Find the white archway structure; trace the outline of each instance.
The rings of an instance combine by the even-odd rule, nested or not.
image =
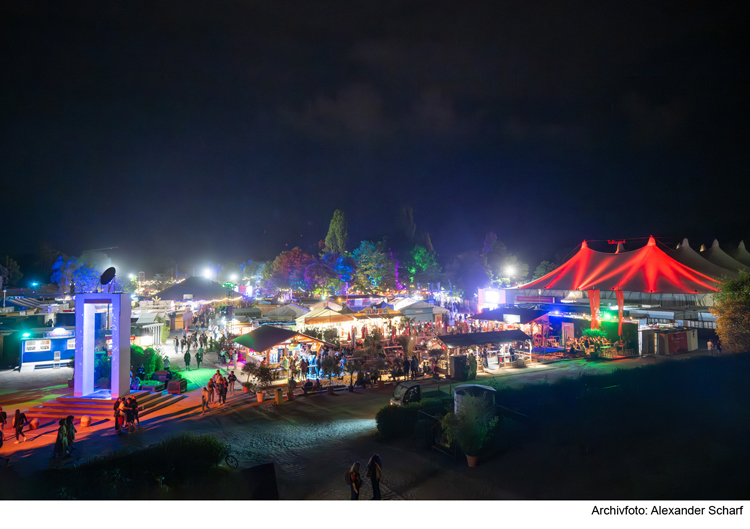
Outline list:
[[[74,390],[74,397],[84,397],[94,394],[95,324],[95,305],[110,303],[112,307],[112,321],[111,382],[110,399],[130,394],[130,349],[131,299],[129,294],[115,293],[91,293],[75,295],[76,327]]]

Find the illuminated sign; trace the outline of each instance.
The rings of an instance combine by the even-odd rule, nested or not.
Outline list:
[[[503,321],[507,323],[520,323],[520,315],[510,314],[503,314]]]
[[[74,330],[67,330],[63,328],[55,328],[53,331],[45,332],[43,336],[46,338],[59,338],[70,337],[74,336]]]
[[[608,240],[608,243],[611,244],[615,245],[618,244],[625,244],[626,241],[624,240]]]

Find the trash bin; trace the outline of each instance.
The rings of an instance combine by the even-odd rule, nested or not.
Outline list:
[[[277,405],[281,405],[282,403],[283,396],[283,392],[282,388],[277,388],[275,391],[275,401]]]

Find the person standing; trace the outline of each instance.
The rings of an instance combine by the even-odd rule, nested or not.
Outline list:
[[[139,412],[139,408],[136,397],[129,398],[130,402],[130,407],[132,411],[134,423],[138,429],[140,429]]]
[[[350,485],[351,500],[358,500],[362,482],[360,471],[361,466],[359,462],[355,462],[349,470],[348,481]]]
[[[225,378],[221,377],[218,385],[219,399],[220,405],[224,405],[226,401],[227,389],[227,382]]]
[[[409,379],[411,364],[408,358],[404,354],[403,369],[405,377],[405,381]]]
[[[15,412],[13,426],[15,429],[16,440],[14,444],[18,444],[21,436],[24,440],[19,442],[26,442],[26,437],[22,431],[24,425],[29,423],[25,414],[21,413],[18,408]]]
[[[204,387],[202,391],[202,415],[204,415],[206,411],[206,410],[210,410],[209,403],[209,391],[207,387]]]
[[[184,360],[186,368],[186,370],[190,370],[190,367],[191,357],[189,349],[189,345],[188,344],[188,348],[184,355]]]
[[[115,430],[118,434],[121,428],[121,423],[120,404],[122,399],[119,396],[114,403],[113,408],[114,414]]]
[[[200,368],[200,364],[202,363],[203,355],[203,349],[199,348],[195,354],[195,358],[198,371]]]
[[[73,415],[66,416],[66,420],[65,427],[66,425],[67,443],[67,448],[68,454],[71,454],[73,450],[75,450],[74,446],[76,430],[73,423],[74,419]]]
[[[370,459],[367,466],[366,477],[369,477],[371,481],[373,493],[373,500],[381,500],[380,483],[382,476],[382,460],[378,454],[374,454]]]
[[[174,342],[175,354],[178,354],[179,352],[179,340],[176,336],[174,339]]]
[[[229,388],[232,394],[234,394],[235,388],[235,383],[237,379],[236,375],[235,375],[234,371],[231,371],[228,377],[228,380]]]
[[[214,378],[210,378],[207,384],[208,398],[208,402],[210,403],[214,403],[214,396],[216,385]]]

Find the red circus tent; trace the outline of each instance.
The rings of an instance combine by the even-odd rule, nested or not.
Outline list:
[[[584,240],[578,252],[569,260],[561,266],[543,277],[517,288],[526,289],[587,290],[592,289],[637,292],[686,294],[717,292],[720,288],[720,282],[702,273],[696,271],[676,261],[657,246],[654,238],[650,237],[647,245],[637,250],[617,253],[598,252],[590,249]]]

